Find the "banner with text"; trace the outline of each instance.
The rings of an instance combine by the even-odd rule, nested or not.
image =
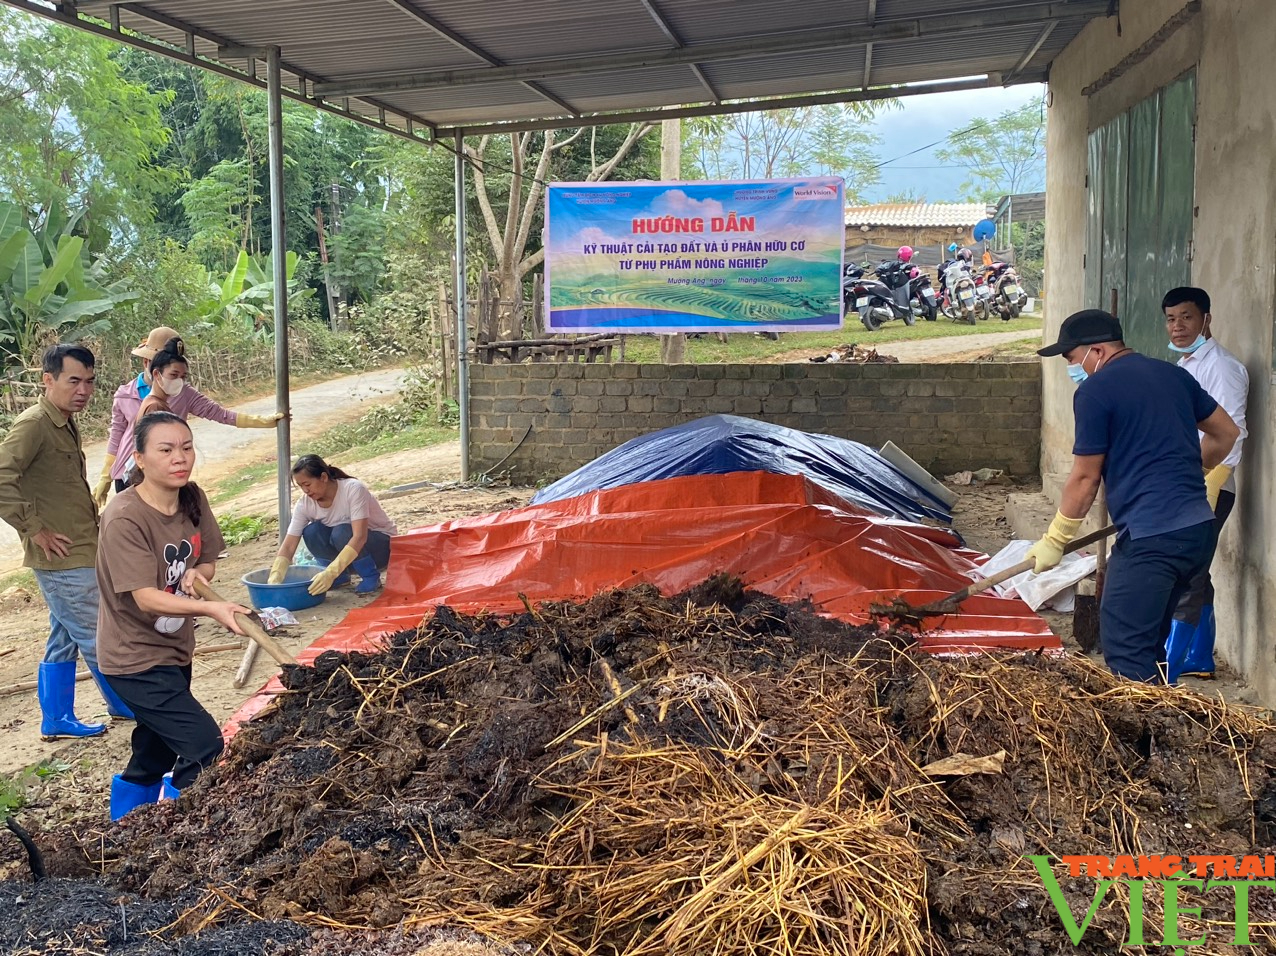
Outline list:
[[[837,330],[841,325],[841,281],[844,243],[843,188],[840,177],[738,182],[624,183],[550,183],[546,197],[545,268],[547,332],[649,332]]]

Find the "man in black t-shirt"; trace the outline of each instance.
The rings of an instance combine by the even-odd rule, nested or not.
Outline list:
[[[1073,466],[1062,492],[1058,513],[1046,534],[1030,551],[1037,574],[1056,566],[1092,505],[1102,480],[1118,535],[1107,574],[1100,612],[1100,638],[1105,660],[1113,672],[1135,680],[1157,682],[1163,679],[1164,641],[1175,606],[1194,576],[1208,566],[1214,552],[1213,504],[1227,475],[1217,469],[1240,433],[1232,419],[1186,372],[1169,363],[1144,357],[1125,345],[1119,320],[1101,310],[1088,310],[1070,315],[1062,324],[1057,342],[1038,351],[1041,356],[1063,356],[1078,387],[1074,397],[1075,436]]]

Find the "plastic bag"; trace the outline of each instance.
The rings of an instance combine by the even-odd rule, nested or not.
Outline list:
[[[296,626],[299,622],[289,610],[282,607],[268,607],[260,609],[257,613],[263,627],[268,632],[284,626]]]
[[[1004,597],[1017,596],[1035,611],[1095,571],[1096,557],[1078,552],[1065,555],[1058,566],[1040,575],[1028,571],[1011,578],[994,588],[997,594]],[[1028,552],[1037,541],[1016,540],[1009,543],[980,568],[981,575],[987,577],[1025,560]]]

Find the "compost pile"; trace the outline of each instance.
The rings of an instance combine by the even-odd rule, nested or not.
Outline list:
[[[190,932],[254,917],[337,929],[446,924],[554,954],[1034,954],[1115,952],[1126,936],[1127,883],[1112,887],[1078,947],[1069,940],[1027,854],[1262,853],[1276,821],[1276,741],[1265,723],[1189,693],[1120,683],[1087,661],[1038,655],[942,659],[909,651],[909,635],[843,625],[718,578],[670,599],[647,587],[605,593],[581,604],[547,604],[513,616],[466,617],[442,607],[416,630],[390,635],[382,653],[323,654],[312,667],[286,670],[287,695],[235,737],[226,759],[171,806],[136,814],[83,848],[116,886],[155,900],[200,891],[178,928]],[[1080,922],[1097,881],[1055,869]],[[1214,893],[1202,918],[1231,926],[1232,898]],[[1273,920],[1272,893],[1251,894],[1251,924]],[[1159,938],[1160,898],[1148,890],[1149,941]]]

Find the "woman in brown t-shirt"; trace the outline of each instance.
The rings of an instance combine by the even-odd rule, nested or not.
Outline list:
[[[224,542],[204,492],[188,480],[195,458],[191,431],[184,421],[170,412],[159,411],[141,418],[135,430],[134,454],[137,464],[131,486],[115,498],[102,514],[96,566],[100,594],[97,641],[100,668],[111,688],[131,707],[137,722],[132,738],[132,756],[125,770],[112,779],[111,819],[165,795],[174,797],[219,756],[222,748],[221,728],[191,693],[191,665],[194,649],[193,616],[209,616],[237,634],[243,634],[233,615],[251,611],[231,602],[208,602],[192,597],[196,577],[210,582]]]

